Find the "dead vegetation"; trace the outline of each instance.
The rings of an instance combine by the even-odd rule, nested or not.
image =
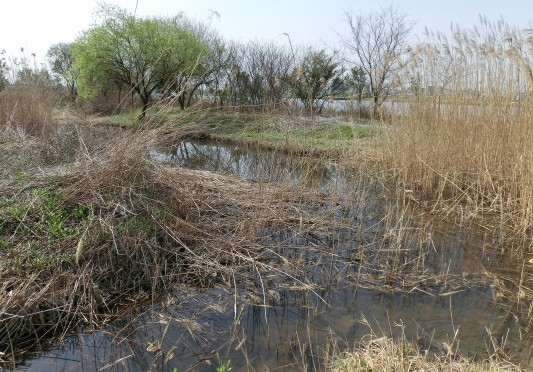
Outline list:
[[[327,370],[337,372],[363,371],[376,370],[387,372],[436,371],[478,372],[487,371],[499,372],[508,371],[521,371],[522,369],[515,365],[496,355],[486,359],[478,360],[464,357],[456,356],[451,348],[441,356],[429,356],[415,344],[401,338],[397,339],[386,337],[379,337],[371,335],[352,351],[345,351],[333,350],[334,355],[327,360]]]
[[[323,283],[341,282],[382,291],[420,291],[437,294],[474,285],[493,286],[494,300],[506,307],[510,318],[518,318],[525,341],[530,340],[532,312],[531,239],[531,114],[527,97],[515,103],[515,92],[520,97],[521,87],[504,84],[515,90],[504,96],[486,94],[473,103],[467,87],[457,86],[456,95],[423,96],[396,120],[384,147],[382,163],[374,152],[371,161],[361,162],[341,175],[350,190],[316,191],[291,182],[251,181],[217,173],[171,167],[155,162],[150,156],[150,149],[170,145],[213,128],[208,115],[191,121],[174,114],[171,120],[150,120],[129,130],[90,125],[74,114],[54,122],[49,101],[43,106],[22,90],[1,92],[0,108],[4,165],[0,209],[0,361],[14,367],[18,359],[55,337],[64,336],[79,324],[98,327],[120,317],[122,308],[129,303],[152,302],[178,284],[202,288],[218,285],[245,292],[250,302],[265,305],[269,298],[278,298],[278,289],[302,289],[317,294]],[[512,254],[514,270],[466,273],[428,270],[427,259],[435,250],[431,223],[451,220],[461,226],[479,226],[497,236],[493,259]],[[358,351],[367,353],[345,363],[387,368],[432,368],[423,355],[399,352],[402,347],[388,339],[375,339]],[[302,171],[308,175],[332,153],[300,153],[291,146],[265,145],[261,137],[254,141],[271,151],[309,156]],[[470,368],[469,362],[447,359],[437,368]],[[339,243],[342,233],[354,238],[352,249],[344,249]],[[317,276],[328,280],[312,282]]]
[[[253,183],[209,172],[167,167],[153,162],[148,150],[162,143],[178,141],[196,132],[198,128],[150,128],[149,124],[132,132],[123,132],[95,151],[88,151],[80,140],[81,151],[66,171],[41,177],[28,175],[19,186],[5,189],[0,207],[3,212],[1,223],[2,251],[0,317],[1,358],[13,366],[22,352],[32,350],[43,340],[62,334],[81,322],[97,326],[112,317],[120,305],[144,293],[153,300],[175,283],[186,283],[202,287],[222,282],[229,283],[255,281],[262,272],[273,271],[277,274],[292,276],[289,272],[270,264],[268,260],[277,255],[272,249],[265,249],[265,230],[276,230],[295,224],[313,227],[329,223],[302,213],[301,208],[314,200],[322,201],[324,195]]]
[[[533,225],[533,130],[531,125],[532,109],[531,94],[533,83],[528,51],[533,45],[527,34],[511,27],[502,20],[492,23],[483,18],[479,27],[474,30],[455,27],[452,41],[441,34],[428,33],[427,40],[412,50],[411,60],[407,74],[418,79],[412,98],[395,117],[395,124],[385,148],[385,159],[397,173],[405,188],[417,191],[422,199],[432,201],[432,211],[439,210],[465,224],[475,222],[489,229],[503,228],[526,237],[531,237]]]
[[[202,288],[219,285],[244,292],[250,302],[263,305],[279,296],[278,291],[295,288],[317,294],[323,284],[339,281],[382,291],[426,291],[440,293],[465,286],[495,284],[492,276],[479,273],[437,273],[426,270],[426,260],[433,247],[429,223],[410,214],[417,204],[412,195],[401,190],[390,200],[386,195],[386,181],[370,171],[366,164],[345,170],[341,175],[350,188],[323,191],[304,187],[304,182],[251,181],[211,172],[172,167],[155,162],[150,156],[150,149],[175,144],[206,129],[197,122],[172,122],[142,124],[133,130],[117,130],[108,141],[99,128],[77,122],[73,127],[58,125],[55,134],[43,139],[31,138],[36,146],[69,133],[76,133],[57,166],[32,175],[26,167],[26,175],[3,189],[1,201],[1,261],[0,334],[1,360],[14,367],[20,357],[42,347],[51,338],[65,336],[80,323],[97,328],[121,316],[120,310],[130,303],[153,302],[179,284]],[[300,168],[303,178],[311,176],[321,158],[309,158]],[[339,242],[343,233],[355,238],[353,250],[345,250]],[[92,141],[92,134],[101,139]]]
[[[494,236],[493,247],[508,257],[509,264],[490,270],[496,279],[493,286],[496,300],[508,309],[510,316],[519,320],[526,334],[530,335],[533,306],[533,266],[526,264],[533,254],[533,138],[531,93],[533,84],[530,60],[532,41],[529,31],[522,31],[508,25],[502,20],[491,22],[482,17],[476,29],[454,28],[451,40],[441,34],[428,31],[425,40],[412,50],[405,78],[416,82],[412,85],[413,95],[399,101],[400,109],[392,118],[393,125],[384,146],[384,168],[389,169],[395,182],[410,193],[421,213],[434,216],[439,221],[451,221],[456,227],[488,232]],[[526,336],[527,342],[531,342],[531,336]]]

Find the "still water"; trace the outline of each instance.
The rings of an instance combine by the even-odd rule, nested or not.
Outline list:
[[[505,341],[505,350],[523,363],[531,365],[531,344],[520,338],[514,318],[493,302],[493,288],[481,282],[458,281],[452,288],[435,281],[410,286],[407,290],[397,291],[385,290],[365,282],[365,274],[379,273],[379,267],[361,267],[354,264],[354,254],[365,241],[349,232],[336,229],[323,236],[292,237],[288,231],[269,236],[270,243],[283,246],[277,252],[282,255],[300,254],[300,259],[311,262],[296,280],[273,279],[266,294],[262,298],[248,291],[250,284],[236,283],[203,289],[179,286],[159,301],[139,308],[125,310],[121,320],[94,331],[79,330],[61,342],[50,345],[42,352],[20,365],[19,370],[80,371],[106,371],[187,370],[210,371],[215,369],[217,359],[231,358],[232,370],[322,370],[324,351],[333,339],[341,347],[352,346],[368,334],[395,336],[404,335],[422,350],[431,353],[443,353],[442,342],[450,343],[458,354],[477,355],[490,351],[489,331],[498,343]],[[352,172],[348,167],[325,161],[311,162],[270,152],[206,142],[182,142],[177,149],[152,151],[151,158],[166,164],[229,174],[255,182],[280,182],[298,184],[327,193],[343,193],[352,183]],[[423,262],[423,272],[443,278],[477,276],[491,266],[503,265],[493,252],[494,238],[489,234],[433,229],[431,233],[431,246]],[[360,207],[370,209],[362,226],[376,225],[376,208],[367,206]],[[332,249],[324,258],[315,247],[322,243]],[[352,212],[355,207],[343,206],[344,214]],[[368,254],[372,253],[373,245],[367,245]],[[414,237],[411,244],[421,244]]]

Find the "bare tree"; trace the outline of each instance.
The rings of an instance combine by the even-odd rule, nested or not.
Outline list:
[[[264,108],[275,107],[289,97],[289,85],[287,81],[294,64],[294,57],[292,51],[285,47],[272,42],[264,43],[253,41],[245,44],[235,42],[231,46],[230,61],[227,71],[227,75],[224,81],[224,93],[227,97],[230,104],[235,105],[251,105]]]
[[[412,28],[412,23],[408,21],[407,15],[392,5],[379,11],[366,14],[355,14],[351,11],[346,11],[345,16],[350,28],[350,36],[343,39],[343,43],[349,53],[348,62],[360,66],[367,75],[374,106],[374,115],[378,112],[379,108],[389,94],[388,86],[397,76],[402,66],[401,59],[406,50],[408,36]]]
[[[77,93],[76,89],[77,81],[75,72],[73,68],[74,61],[70,49],[70,44],[66,43],[58,43],[51,46],[48,50],[46,55],[54,77],[59,81],[61,85],[65,87],[69,93],[69,97],[73,102],[75,100]]]
[[[4,90],[7,87],[8,83],[8,68],[6,60],[4,56],[6,50],[2,50],[0,53],[0,91]]]

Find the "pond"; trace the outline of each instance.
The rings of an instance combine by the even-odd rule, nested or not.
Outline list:
[[[444,353],[444,342],[452,346],[455,354],[472,355],[485,354],[494,340],[519,361],[531,367],[531,344],[520,338],[517,320],[494,301],[496,294],[484,274],[488,270],[508,264],[494,250],[495,237],[489,233],[435,226],[406,229],[401,238],[405,248],[424,246],[423,251],[415,249],[415,254],[404,259],[404,265],[413,275],[385,276],[384,262],[392,260],[383,240],[378,242],[372,237],[384,211],[379,196],[369,192],[364,205],[351,205],[341,198],[355,184],[360,185],[355,168],[321,159],[313,160],[247,147],[209,142],[185,141],[172,150],[151,150],[152,159],[167,165],[200,169],[232,175],[258,183],[279,183],[289,187],[298,185],[330,195],[338,195],[337,210],[333,218],[357,219],[364,232],[333,224],[330,229],[317,233],[295,234],[292,229],[265,233],[265,243],[273,248],[272,268],[288,258],[306,262],[296,276],[256,275],[254,283],[218,282],[208,288],[194,288],[189,285],[179,285],[154,303],[124,310],[120,322],[106,325],[95,331],[80,329],[64,340],[47,346],[46,350],[23,362],[18,368],[29,371],[50,370],[64,371],[75,370],[184,370],[213,371],[218,359],[231,359],[232,370],[297,370],[301,369],[320,370],[323,365],[324,350],[334,341],[341,347],[352,346],[367,334],[405,336],[422,350],[432,353]],[[370,264],[359,264],[358,254],[364,254]],[[255,285],[260,291],[250,291]]]

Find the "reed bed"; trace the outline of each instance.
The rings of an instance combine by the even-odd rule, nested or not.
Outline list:
[[[408,339],[406,326],[400,322],[394,324],[396,336],[391,336],[392,331],[392,325],[386,330],[381,329],[377,331],[373,328],[367,318],[363,316],[358,322],[368,328],[368,334],[361,340],[347,350],[340,350],[339,341],[332,336],[326,346],[324,364],[327,371],[366,371],[370,370],[407,372],[412,371],[467,371],[471,372],[492,371],[523,371],[521,367],[511,362],[495,338],[490,338],[491,345],[487,345],[487,354],[483,356],[477,355],[466,356],[457,354],[459,343],[457,338],[458,328],[452,340],[440,341],[421,336],[414,340]]]
[[[37,84],[29,84],[18,85],[10,87],[0,92],[0,130],[4,131],[7,130],[14,131],[22,135],[39,136],[45,137],[50,135],[50,132],[55,128],[53,116],[55,106],[58,100],[57,94],[50,88],[41,86]]]
[[[487,232],[493,236],[493,247],[509,257],[507,266],[489,270],[494,279],[494,300],[508,310],[510,319],[515,317],[524,332],[524,342],[531,342],[531,324],[533,289],[532,265],[527,263],[533,254],[533,78],[531,60],[533,41],[531,31],[514,29],[502,20],[493,23],[481,17],[479,26],[472,29],[454,27],[452,39],[427,30],[425,40],[412,49],[405,78],[419,81],[412,87],[412,94],[398,101],[398,109],[391,118],[391,124],[383,149],[384,168],[389,169],[395,187],[403,190],[411,196],[418,213],[430,216],[439,224],[453,222],[457,227]]]
[[[153,303],[177,284],[205,289],[220,285],[242,297],[253,303],[265,306],[283,290],[312,292],[321,301],[318,291],[325,283],[352,283],[361,287],[390,291],[412,290],[443,291],[459,287],[492,283],[491,276],[427,272],[426,258],[433,248],[429,226],[410,214],[419,197],[402,188],[390,201],[386,195],[388,173],[379,172],[364,162],[338,176],[347,188],[325,190],[306,187],[305,179],[311,179],[323,162],[330,161],[328,154],[308,154],[298,166],[299,177],[295,183],[292,174],[257,180],[245,180],[225,174],[174,167],[154,161],[150,155],[151,150],[164,146],[174,147],[183,140],[206,132],[214,123],[174,116],[138,124],[135,128],[119,132],[102,146],[88,146],[81,134],[67,167],[38,176],[27,176],[19,186],[3,190],[0,202],[1,231],[0,297],[0,361],[14,367],[19,357],[44,346],[47,340],[64,336],[81,324],[98,328],[121,317],[128,304]],[[345,247],[340,243],[342,234],[353,237],[353,245]],[[273,158],[287,150],[271,148]]]
[[[25,353],[44,346],[47,340],[65,335],[80,324],[98,327],[120,316],[120,309],[129,303],[152,302],[179,283],[199,287],[225,286],[246,291],[249,301],[262,304],[278,296],[277,290],[300,288],[313,292],[324,282],[350,280],[363,286],[391,290],[401,287],[411,289],[423,282],[433,283],[432,275],[420,276],[424,269],[419,263],[428,245],[419,246],[412,237],[402,233],[404,226],[403,217],[400,213],[401,203],[386,213],[387,217],[375,225],[368,225],[367,219],[383,211],[369,208],[371,179],[355,176],[347,189],[308,188],[304,179],[312,180],[322,159],[313,158],[300,159],[297,167],[300,175],[296,183],[292,173],[281,175],[274,171],[270,178],[252,181],[212,172],[173,167],[153,161],[149,154],[152,149],[178,143],[205,130],[199,123],[184,124],[170,122],[147,122],[132,130],[119,132],[104,145],[87,148],[81,136],[77,157],[59,172],[52,170],[44,175],[27,176],[21,185],[4,190],[2,201],[1,239],[2,249],[0,313],[0,358],[11,367]],[[343,233],[357,236],[363,246],[338,255],[335,236]],[[390,241],[383,244],[378,231],[389,231]],[[365,173],[362,168],[350,172],[361,175]]]
[[[442,35],[428,32],[426,40],[413,49],[407,75],[416,76],[423,88],[418,87],[396,116],[384,152],[385,161],[393,168],[404,188],[417,191],[423,199],[430,201],[430,211],[440,210],[456,218],[459,223],[477,222],[492,230],[501,227],[514,234],[530,237],[533,225],[533,117],[533,103],[531,93],[533,85],[529,52],[533,46],[532,38],[500,21],[492,23],[482,18],[480,27],[472,30],[455,27],[451,41]]]
[[[453,350],[436,357],[427,355],[414,344],[404,339],[395,339],[387,337],[379,337],[370,334],[367,339],[352,351],[344,351],[334,350],[334,355],[327,360],[327,370],[337,372],[380,370],[385,372],[436,371],[478,372],[485,371],[497,372],[502,371],[522,371],[521,368],[496,355],[486,359],[478,360],[471,358],[454,356]]]

